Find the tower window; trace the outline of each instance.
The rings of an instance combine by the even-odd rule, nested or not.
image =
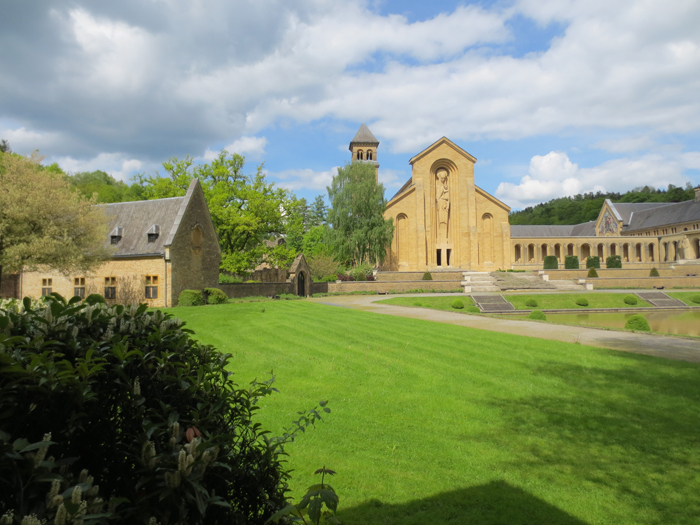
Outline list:
[[[358,150],[357,153],[357,160],[363,160],[363,152],[362,150]]]
[[[370,150],[368,150],[367,155],[367,160],[373,160],[373,152]]]

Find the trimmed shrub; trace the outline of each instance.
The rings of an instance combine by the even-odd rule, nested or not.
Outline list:
[[[595,267],[591,266],[593,267],[589,267],[589,269],[587,275],[588,278],[597,278],[598,276],[598,274]]]
[[[205,304],[203,294],[203,292],[199,290],[183,290],[180,294],[178,298],[178,306],[200,306]]]
[[[700,295],[694,295],[690,297],[690,301],[696,304],[700,304]]]
[[[1,513],[15,509],[9,520],[19,525],[25,515],[36,514],[38,519],[53,524],[59,511],[73,513],[84,503],[88,507],[85,523],[148,523],[196,523],[261,524],[285,504],[289,476],[282,462],[285,438],[268,437],[258,421],[261,399],[272,392],[271,381],[239,386],[232,381],[232,358],[194,340],[179,320],[160,311],[151,311],[145,306],[110,306],[54,296],[35,306],[26,298],[23,309],[0,310],[0,344],[4,348],[0,365],[0,480],[4,481],[0,497]],[[46,505],[48,491],[64,495],[66,504]],[[325,408],[306,413],[310,420],[296,423],[295,429],[312,423]]]
[[[470,313],[481,313],[481,310],[476,306],[473,305],[466,308],[466,311]]]
[[[533,298],[528,298],[525,303],[526,306],[529,307],[534,308],[538,306],[538,305],[537,301]]]
[[[423,280],[427,280],[425,281],[431,280],[429,281],[433,280],[432,276],[430,272],[426,271],[423,276],[422,279]]]
[[[534,310],[528,315],[528,319],[539,320],[546,321],[546,315],[540,310]]]
[[[332,274],[324,276],[318,281],[321,282],[334,282],[338,280],[338,278],[337,274]]]
[[[617,255],[613,255],[615,256],[610,256],[606,258],[606,267],[609,268],[622,268],[622,265],[621,256]]]
[[[651,332],[650,326],[646,318],[641,315],[632,315],[626,322],[624,328],[626,330]]]
[[[636,296],[629,294],[630,295],[626,295],[623,299],[624,303],[628,305],[635,305],[639,302]]]
[[[599,269],[600,267],[600,257],[598,256],[589,256],[586,260],[586,268],[595,268]]]
[[[105,299],[102,295],[96,293],[88,295],[85,299],[85,303],[89,305],[102,304],[106,304],[106,300]]]
[[[205,288],[204,292],[205,292],[207,299],[207,304],[223,304],[228,302],[228,297],[225,292],[217,288]]]
[[[462,309],[464,308],[464,304],[462,300],[458,299],[456,299],[452,301],[451,306],[452,308],[457,309]]]
[[[558,260],[556,256],[549,255],[544,257],[544,263],[543,267],[545,270],[550,269],[558,269]]]
[[[577,298],[575,302],[579,306],[585,307],[589,306],[589,302],[587,298],[583,297],[579,297],[581,298]]]
[[[653,267],[652,267],[649,274],[650,277],[658,277],[660,276],[658,271],[657,268]]]
[[[579,269],[580,267],[578,256],[566,256],[565,259],[565,269]]]
[[[421,307],[422,305],[423,304],[419,301],[414,301],[413,306]]]

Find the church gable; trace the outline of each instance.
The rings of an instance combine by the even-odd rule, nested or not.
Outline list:
[[[621,217],[610,200],[606,199],[595,225],[595,232],[596,236],[601,236],[620,235],[623,226]]]
[[[445,137],[443,137],[437,141],[415,156],[408,161],[412,165],[428,155],[439,149],[445,152],[445,146],[453,150],[453,151],[471,161],[471,163],[476,163],[477,159]],[[448,151],[447,156],[452,158],[452,156]]]

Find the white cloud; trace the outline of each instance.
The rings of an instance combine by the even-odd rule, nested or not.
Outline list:
[[[326,187],[331,185],[333,177],[337,174],[338,167],[335,167],[327,171],[316,171],[309,169],[296,169],[279,172],[267,172],[267,178],[282,187],[294,191],[305,189],[326,191]]]
[[[23,126],[15,129],[7,128],[0,132],[0,139],[4,139],[8,141],[12,150],[17,153],[25,155],[29,155],[32,151],[37,150],[41,151],[54,145],[59,139],[58,135],[54,133],[42,133],[27,129]]]
[[[611,139],[599,141],[593,145],[593,147],[607,151],[617,153],[634,152],[642,150],[648,150],[656,146],[654,140],[647,136],[631,136],[620,139]]]
[[[243,136],[223,148],[224,149],[231,154],[236,153],[242,155],[250,155],[256,158],[258,158],[264,154],[267,141],[266,137]],[[218,157],[219,152],[207,148],[202,158],[207,161],[211,161]]]
[[[664,188],[671,184],[682,187],[691,180],[684,174],[684,170],[700,164],[700,152],[691,152],[676,156],[668,156],[653,154],[632,158],[613,159],[593,168],[581,168],[576,164],[571,162],[566,153],[560,152],[551,152],[544,156],[535,156],[531,159],[528,175],[523,176],[519,184],[503,182],[499,185],[495,195],[514,209],[518,209],[556,198],[591,192],[624,192],[633,188],[647,185],[658,188]]]
[[[143,170],[145,166],[143,162],[137,159],[129,158],[126,155],[118,153],[102,153],[91,159],[75,159],[71,157],[52,157],[44,163],[50,163],[57,162],[62,169],[68,173],[87,172],[98,170],[104,171],[108,173],[118,180],[127,181],[134,174]]]

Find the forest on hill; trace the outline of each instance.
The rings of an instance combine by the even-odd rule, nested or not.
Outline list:
[[[597,219],[601,208],[605,200],[609,199],[613,202],[631,203],[652,202],[679,202],[694,199],[694,188],[689,182],[685,188],[669,185],[667,189],[662,190],[646,186],[637,188],[625,193],[593,193],[579,194],[572,197],[563,197],[510,213],[509,218],[511,225],[560,225],[577,224]]]

